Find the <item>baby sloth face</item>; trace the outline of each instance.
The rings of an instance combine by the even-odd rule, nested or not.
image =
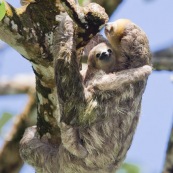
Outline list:
[[[107,43],[101,43],[99,44],[92,49],[89,54],[88,62],[88,66],[91,68],[95,68],[105,71],[106,73],[113,72],[114,70],[115,65],[115,61],[116,61],[114,52],[111,46]]]
[[[102,61],[109,61],[111,57],[112,53],[112,50],[109,48],[104,50],[99,50],[97,54],[96,52],[96,58],[97,58]]]

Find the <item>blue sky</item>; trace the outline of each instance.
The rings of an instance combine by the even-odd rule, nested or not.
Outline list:
[[[156,50],[160,48],[164,47],[172,43],[173,45],[173,34],[171,34],[173,30],[172,18],[173,16],[172,10],[173,6],[173,1],[171,0],[124,0],[124,4],[123,2],[119,7],[118,10],[115,11],[110,20],[113,20],[121,18],[127,18],[131,20],[142,28],[146,33],[150,41],[150,43],[152,50]]]
[[[141,118],[134,139],[133,143],[127,155],[127,161],[138,164],[141,168],[143,173],[160,173],[162,168],[170,130],[172,124],[173,104],[173,85],[170,81],[171,72],[161,71],[163,72],[154,72],[149,78],[148,84],[143,98]],[[117,11],[111,17],[110,21],[120,18],[128,18],[138,25],[147,33],[152,50],[157,50],[168,46],[169,45],[173,44],[173,32],[172,16],[173,0],[152,0],[148,1],[140,0],[125,0],[119,7]],[[11,77],[17,74],[26,73],[32,73],[31,65],[14,50],[9,48],[0,54],[0,77],[3,75]],[[21,95],[17,96],[0,96],[0,114],[5,111],[17,114],[22,110],[27,99],[26,96]],[[34,173],[34,170],[29,170],[29,167],[25,167],[20,173]],[[19,1],[9,0],[10,3],[16,6],[20,6]]]

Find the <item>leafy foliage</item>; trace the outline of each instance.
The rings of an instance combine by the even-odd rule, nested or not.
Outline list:
[[[1,116],[0,121],[0,132],[2,128],[12,117],[12,115],[8,113],[5,113]]]
[[[4,1],[0,0],[0,21],[4,18],[6,11],[5,9],[5,5]]]
[[[83,0],[78,0],[79,4],[82,5],[83,4]]]
[[[140,173],[140,168],[137,166],[132,164],[124,163],[121,168],[121,169],[116,172],[118,173]]]

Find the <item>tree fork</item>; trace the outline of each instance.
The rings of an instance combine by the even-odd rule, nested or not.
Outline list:
[[[52,49],[54,48],[53,44],[53,40],[55,28],[61,29],[59,25],[60,21],[57,19],[61,18],[64,9],[61,5],[59,1],[51,0],[41,0],[43,1],[36,0],[36,1],[16,9],[6,2],[6,14],[4,18],[0,23],[0,39],[7,43],[15,49],[24,57],[30,61],[33,67],[34,72],[36,76],[37,109],[38,116],[37,127],[38,131],[41,136],[45,134],[51,134],[51,142],[58,144],[60,143],[60,131],[58,126],[58,122],[60,117],[60,106],[59,99],[57,96],[57,91],[54,78],[54,68],[53,64],[54,60],[54,57]],[[75,35],[77,44],[75,45],[78,49],[86,45],[89,40],[100,30],[107,21],[108,17],[103,8],[97,4],[93,3],[85,7],[81,7],[76,4],[71,0],[62,0],[61,2],[65,8],[76,24],[76,31]]]

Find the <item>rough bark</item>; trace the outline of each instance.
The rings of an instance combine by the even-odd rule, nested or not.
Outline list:
[[[59,25],[65,7],[72,18],[76,23],[76,47],[79,49],[85,45],[103,26],[108,19],[104,9],[96,4],[89,5],[83,8],[77,5],[72,1],[61,0],[64,7],[58,2],[60,1],[50,0],[37,1],[33,3],[28,4],[17,9],[16,9],[6,2],[6,14],[4,18],[0,23],[0,39],[7,43],[19,52],[25,58],[31,62],[36,78],[37,104],[37,126],[38,131],[41,136],[47,133],[51,135],[50,141],[57,144],[60,143],[60,131],[58,126],[58,122],[60,117],[60,105],[59,100],[57,97],[57,92],[54,77],[54,66],[53,68],[54,57],[52,49],[54,48],[53,41],[54,31],[57,29],[61,29]],[[9,173],[13,166],[15,167],[14,171],[17,171],[22,164],[18,154],[16,152],[16,161],[15,163],[7,159],[4,160],[6,163],[2,162],[4,166],[0,168]],[[23,122],[17,127],[19,128],[20,136],[17,135],[17,131],[13,129],[13,137],[15,140],[14,151],[18,150],[18,143],[24,130],[24,122],[22,117],[19,122]],[[8,153],[11,145],[11,142],[4,145],[1,156]],[[10,169],[6,170],[7,163],[9,168]],[[23,125],[21,128],[20,125]]]
[[[27,59],[32,63],[33,69],[36,76],[36,81],[37,101],[38,103],[37,108],[38,116],[38,120],[37,124],[39,133],[42,135],[48,132],[52,135],[52,141],[60,142],[59,133],[59,128],[57,122],[60,116],[59,107],[59,102],[57,97],[57,93],[54,79],[53,56],[52,52],[53,40],[53,34],[54,30],[59,24],[59,17],[61,17],[60,12],[64,11],[62,6],[58,2],[54,0],[45,0],[41,1],[37,1],[28,5],[23,6],[20,8],[16,9],[10,5],[11,4],[6,3],[6,14],[4,18],[0,23],[0,39],[7,43],[15,49]],[[62,0],[61,4],[62,3],[78,26],[76,33],[78,39],[76,40],[77,44],[76,46],[79,48],[85,45],[89,40],[94,35],[98,32],[107,20],[108,18],[103,8],[102,8],[96,4],[89,5],[84,8],[75,5],[73,1]]]
[[[116,11],[114,10],[118,8],[117,7],[124,1],[122,0],[115,0],[111,1],[105,0],[82,0],[82,5],[85,5],[91,2],[95,2],[104,7],[106,12],[109,16],[114,12],[112,11]]]

